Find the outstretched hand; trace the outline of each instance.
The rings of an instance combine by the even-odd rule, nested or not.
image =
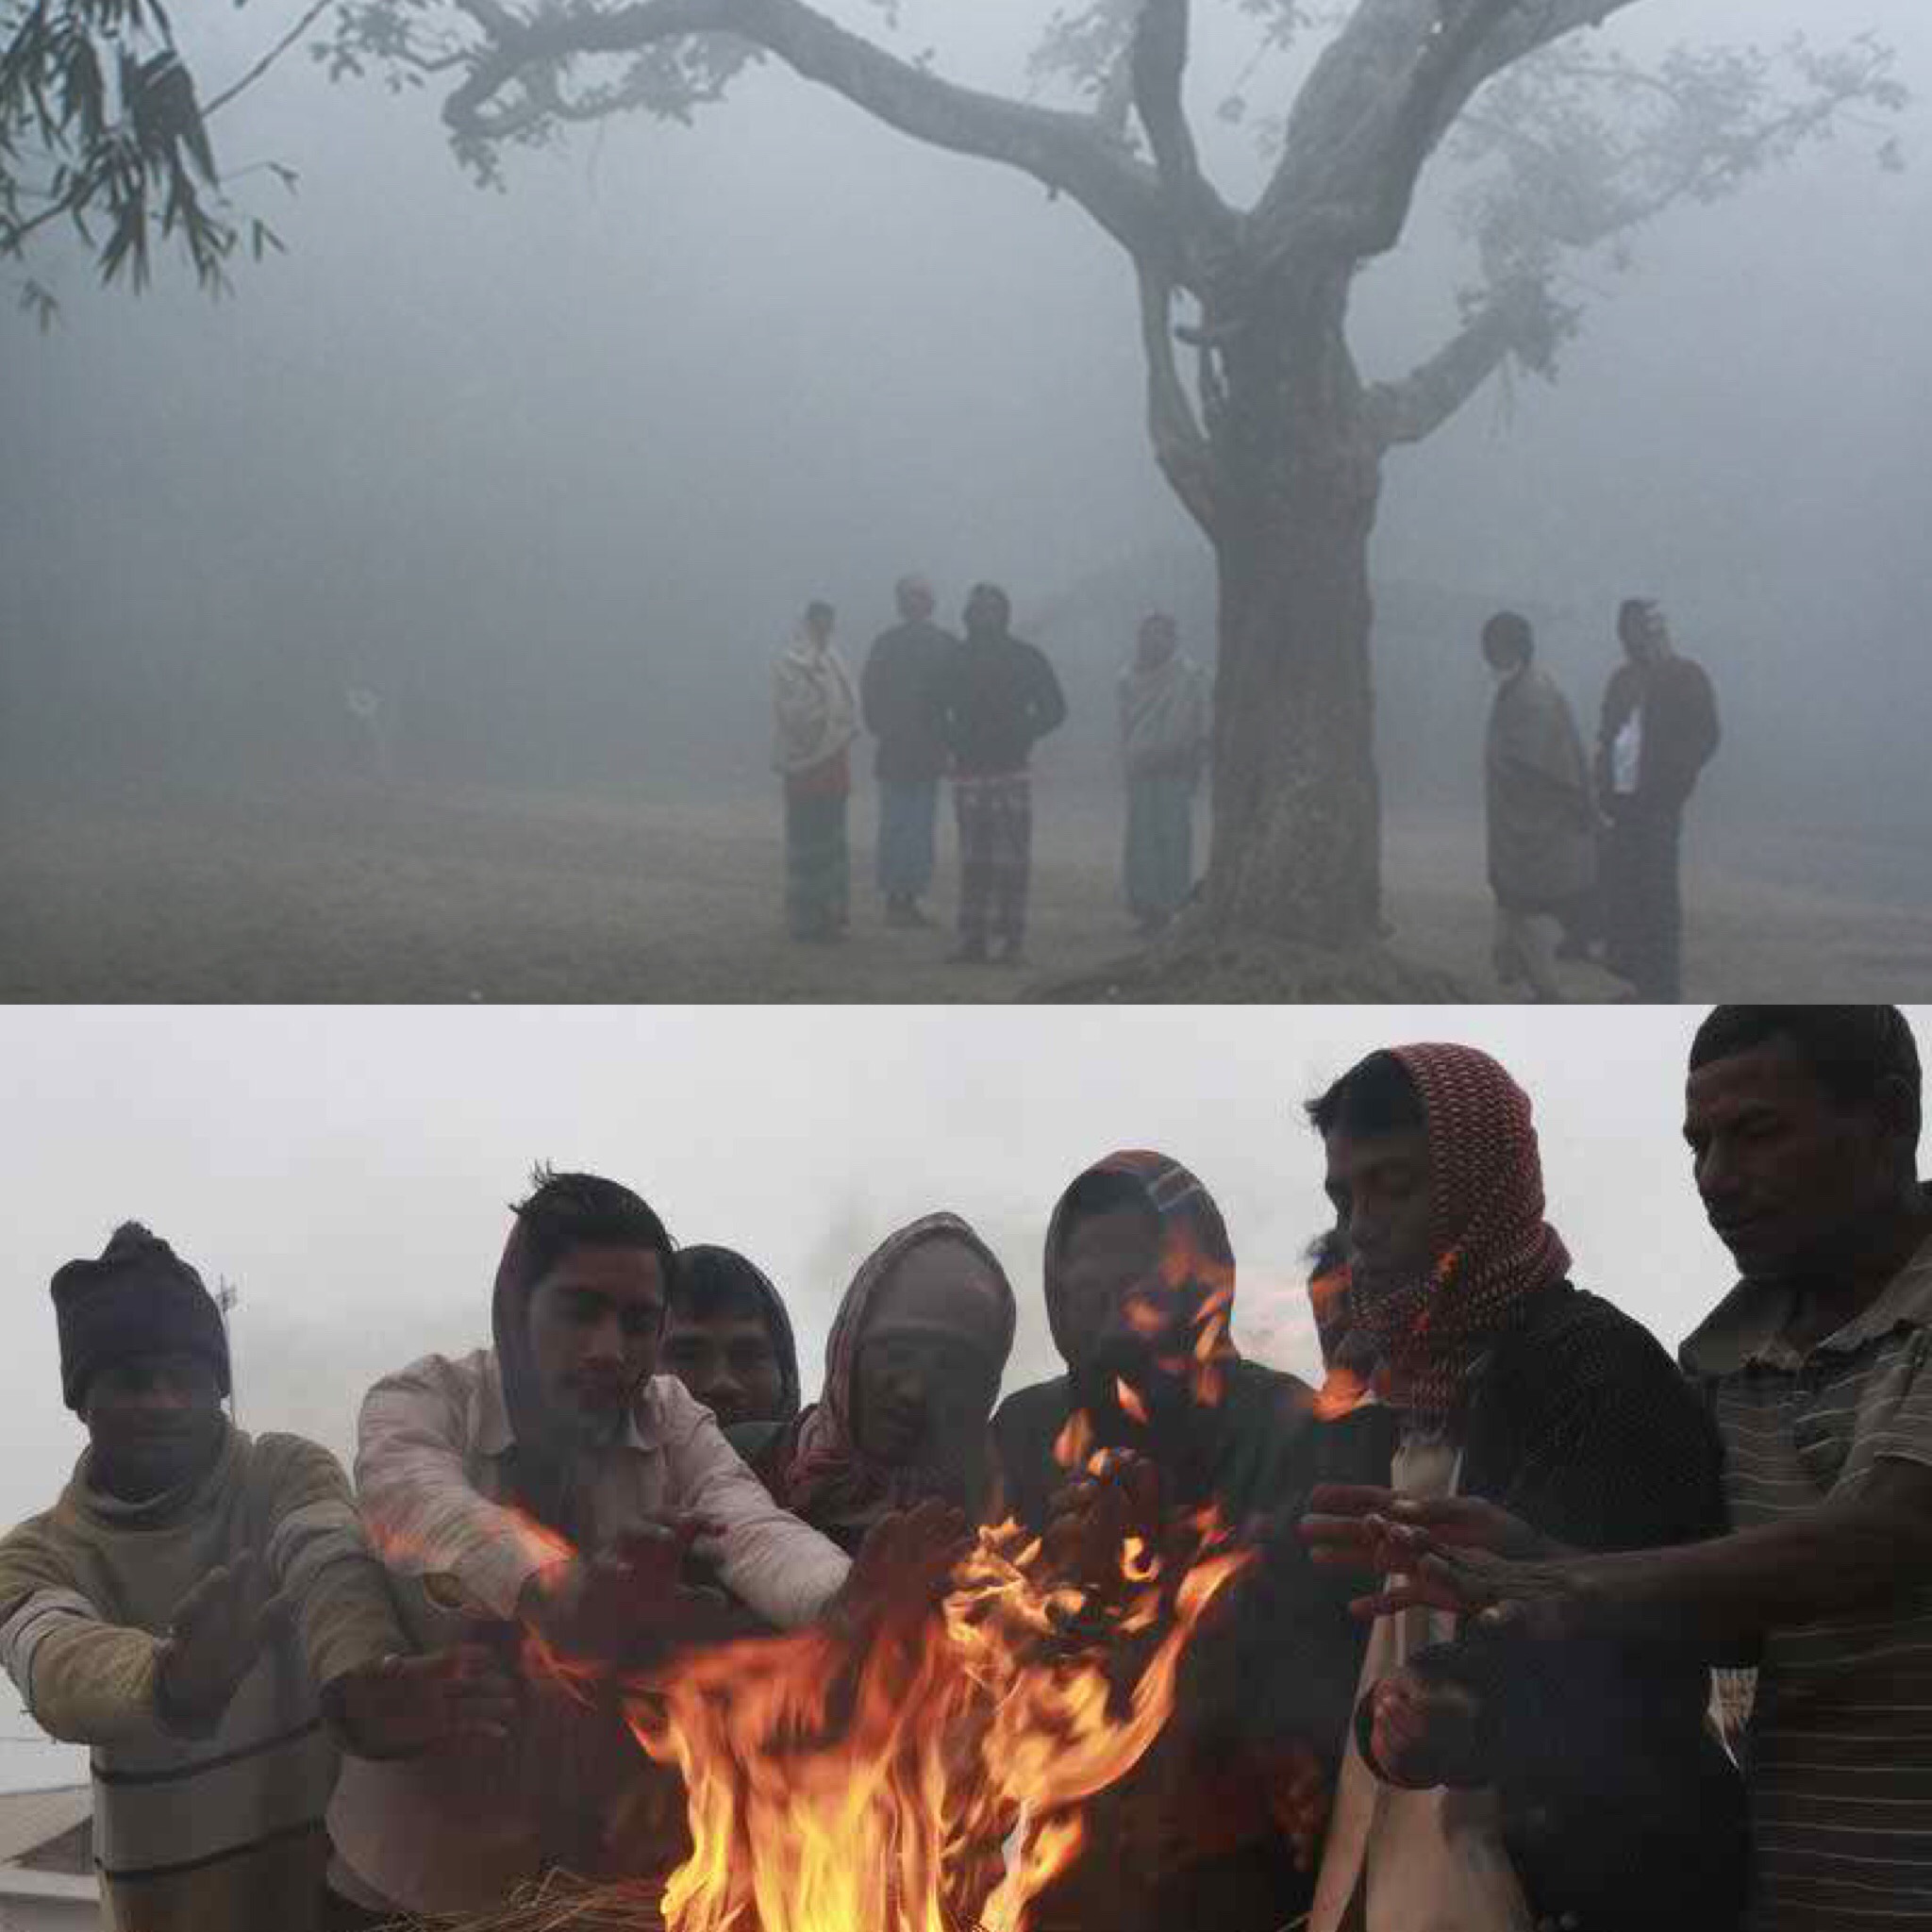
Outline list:
[[[1118,1591],[1123,1581],[1123,1559],[1130,1539],[1137,1539],[1149,1555],[1162,1550],[1165,1540],[1163,1486],[1158,1465],[1130,1452],[1117,1452],[1100,1474],[1087,1473],[1074,1477],[1051,1498],[1043,1548],[1054,1574],[1104,1596]]]
[[[1378,1682],[1371,1692],[1371,1752],[1377,1773],[1386,1782],[1411,1789],[1431,1789],[1444,1785],[1470,1785],[1483,1781],[1476,1757],[1481,1704],[1473,1692],[1458,1685],[1434,1681],[1406,1668]]]
[[[689,1589],[682,1583],[685,1561],[693,1544],[715,1528],[706,1518],[683,1515],[634,1525],[589,1557],[578,1556],[539,1571],[525,1585],[518,1605],[525,1621],[563,1657],[608,1664],[629,1660],[640,1653],[688,1638],[704,1625],[708,1607],[720,1601],[716,1592]]]
[[[516,1686],[491,1651],[483,1645],[465,1644],[420,1656],[391,1656],[353,1668],[329,1687],[340,1702],[340,1719],[351,1751],[375,1758],[403,1757],[473,1742],[498,1744],[508,1740],[517,1713]]]
[[[874,1629],[884,1624],[919,1623],[942,1600],[958,1562],[972,1546],[973,1535],[964,1514],[954,1506],[929,1498],[906,1511],[882,1518],[868,1529],[848,1575],[827,1609],[832,1620],[853,1629]]]
[[[1488,1563],[1527,1564],[1556,1547],[1509,1511],[1475,1496],[1424,1498],[1369,1486],[1323,1485],[1314,1490],[1298,1531],[1317,1568],[1356,1570],[1391,1579],[1382,1589],[1356,1599],[1350,1608],[1368,1620],[1418,1607],[1469,1615],[1495,1600],[1484,1594],[1481,1580]]]
[[[176,1605],[169,1633],[159,1647],[155,1679],[157,1710],[167,1728],[191,1734],[213,1729],[265,1647],[289,1624],[293,1603],[286,1594],[274,1592],[269,1570],[253,1552],[242,1551],[228,1564],[210,1571]]]

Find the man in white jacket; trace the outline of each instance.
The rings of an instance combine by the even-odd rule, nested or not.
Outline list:
[[[339,1786],[329,1820],[338,1857],[330,1880],[346,1901],[376,1912],[460,1913],[499,1904],[518,1884],[554,1867],[610,1874],[636,1868],[637,1846],[613,1847],[609,1833],[649,1769],[622,1719],[610,1670],[690,1631],[698,1597],[680,1583],[680,1559],[694,1541],[722,1586],[765,1624],[791,1628],[818,1617],[840,1595],[851,1566],[835,1545],[778,1507],[726,1442],[710,1413],[657,1367],[674,1248],[658,1216],[631,1191],[593,1174],[544,1174],[519,1208],[495,1279],[492,1347],[454,1358],[433,1355],[377,1383],[363,1402],[355,1474],[371,1538],[388,1561],[406,1620],[421,1633],[494,1634],[508,1650],[581,1667],[591,1690],[527,1667],[524,1724],[508,1753],[442,1763],[358,1764]]]

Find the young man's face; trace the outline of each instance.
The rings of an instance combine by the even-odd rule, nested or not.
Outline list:
[[[1111,1376],[1125,1380],[1149,1406],[1161,1407],[1188,1397],[1191,1384],[1174,1366],[1191,1366],[1200,1293],[1191,1283],[1170,1284],[1165,1270],[1162,1222],[1148,1208],[1126,1205],[1079,1217],[1066,1232],[1058,1262],[1059,1333],[1072,1370],[1088,1380]]]
[[[682,1382],[692,1396],[712,1410],[721,1427],[779,1419],[784,1407],[784,1375],[778,1349],[765,1319],[753,1309],[732,1310],[703,1316],[675,1307],[667,1317],[662,1348],[662,1368]]]
[[[861,1337],[854,1371],[853,1424],[859,1447],[870,1457],[892,1466],[925,1463],[946,1468],[981,1442],[998,1389],[1003,1354],[1002,1296],[995,1277],[974,1248],[955,1240],[929,1240],[911,1249],[880,1291]]]
[[[633,1247],[582,1246],[567,1251],[537,1284],[528,1305],[529,1337],[541,1396],[550,1415],[593,1438],[605,1441],[621,1426],[625,1408],[638,1384],[656,1370],[665,1318],[664,1271],[656,1253]]]
[[[1357,1137],[1337,1127],[1325,1137],[1325,1191],[1335,1210],[1337,1231],[1345,1244],[1353,1293],[1367,1305],[1424,1276],[1436,1262],[1432,1190],[1432,1163],[1426,1131],[1420,1126]]]
[[[1692,1152],[1695,1180],[1710,1223],[1746,1277],[1775,1279],[1829,1268],[1897,1198],[1908,1098],[1901,1095],[1896,1119],[1885,1105],[1844,1106],[1828,1094],[1788,1040],[1774,1039],[1691,1072],[1687,1084],[1685,1137]]]
[[[96,1478],[115,1492],[137,1498],[159,1494],[192,1478],[207,1465],[220,1438],[223,1421],[219,1382],[214,1367],[199,1353],[171,1352],[128,1356],[104,1365],[90,1378],[80,1410],[93,1447]]]

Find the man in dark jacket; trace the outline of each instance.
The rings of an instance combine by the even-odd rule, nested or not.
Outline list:
[[[1613,673],[1603,701],[1595,764],[1598,799],[1608,824],[1604,854],[1606,961],[1644,1002],[1675,1003],[1680,997],[1682,920],[1680,853],[1683,810],[1721,740],[1712,683],[1701,666],[1674,652],[1662,614],[1653,602],[1627,599],[1619,609],[1618,633],[1627,660]]]
[[[1392,1509],[1449,1542],[1481,1541],[1507,1511],[1518,1535],[1591,1550],[1627,1550],[1693,1540],[1723,1529],[1722,1454],[1708,1417],[1657,1342],[1626,1314],[1571,1285],[1564,1243],[1544,1219],[1540,1161],[1529,1100],[1496,1062],[1470,1047],[1419,1044],[1370,1056],[1309,1108],[1326,1152],[1326,1185],[1347,1249],[1346,1320],[1357,1340],[1345,1353],[1372,1364],[1364,1391],[1400,1421],[1391,1491],[1323,1490],[1303,1532],[1324,1567],[1384,1566]],[[1673,1647],[1588,1639],[1538,1650],[1497,1640],[1401,1594],[1363,1601],[1376,1619],[1310,1928],[1400,1932],[1424,1922],[1441,1932],[1489,1932],[1541,1924],[1702,1932],[1735,1927],[1741,1907],[1744,1845],[1741,1795],[1732,1766],[1705,1726],[1709,1677],[1700,1657]]]
[[[1047,1238],[1044,1278],[1049,1322],[1068,1373],[1008,1396],[991,1424],[1010,1513],[1053,1542],[1102,1512],[1090,1472],[1098,1452],[1132,1456],[1155,1474],[1162,1505],[1181,1512],[1214,1505],[1224,1522],[1243,1529],[1263,1516],[1298,1513],[1315,1483],[1384,1481],[1390,1453],[1384,1418],[1366,1414],[1333,1431],[1316,1420],[1314,1393],[1295,1378],[1241,1358],[1228,1337],[1235,1282],[1233,1257],[1218,1208],[1194,1175],[1161,1154],[1116,1153],[1078,1178],[1058,1204]],[[1033,1920],[1041,1932],[1128,1932],[1197,1924],[1226,1932],[1272,1932],[1307,1908],[1308,1877],[1296,1868],[1310,1792],[1328,1789],[1345,1729],[1364,1640],[1347,1611],[1348,1590],[1315,1571],[1291,1542],[1236,1586],[1227,1620],[1197,1635],[1183,1665],[1174,1712],[1159,1743],[1127,1778],[1088,1806],[1086,1848],[1077,1865],[1041,1898]]]
[[[1032,825],[1030,758],[1034,743],[1062,724],[1068,710],[1058,681],[1042,651],[1010,635],[1010,601],[999,587],[981,583],[970,594],[964,613],[966,639],[948,658],[941,679],[941,730],[952,760],[961,858],[960,945],[954,957],[958,963],[987,963],[990,932],[996,928],[1006,964],[1022,960],[1031,859]]]
[[[895,591],[899,623],[875,640],[861,674],[860,695],[864,725],[878,741],[875,766],[879,792],[878,878],[890,925],[919,926],[930,924],[917,903],[930,886],[934,869],[938,784],[947,762],[939,719],[939,683],[941,668],[958,641],[933,622],[934,594],[926,580],[917,575],[902,578]]]

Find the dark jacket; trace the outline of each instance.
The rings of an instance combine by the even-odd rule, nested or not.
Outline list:
[[[1228,1621],[1196,1641],[1183,1663],[1174,1716],[1147,1761],[1087,1807],[1087,1847],[1070,1874],[1044,1892],[1032,1914],[1037,1932],[1167,1932],[1173,1927],[1212,1925],[1216,1932],[1273,1932],[1308,1908],[1312,1878],[1294,1872],[1288,1846],[1261,1814],[1256,1769],[1287,1743],[1304,1742],[1335,1770],[1359,1674],[1367,1630],[1347,1612],[1357,1580],[1314,1569],[1292,1534],[1268,1538],[1269,1557],[1240,1580]],[[1291,1376],[1240,1359],[1229,1364],[1222,1404],[1197,1412],[1201,1425],[1180,1456],[1165,1465],[1170,1501],[1216,1504],[1229,1522],[1292,1524],[1315,1483],[1386,1481],[1393,1429],[1390,1411],[1371,1408],[1333,1424],[1315,1421],[1308,1389]],[[1051,1496],[1066,1480],[1051,1451],[1074,1404],[1070,1380],[1063,1377],[1016,1391],[997,1410],[991,1426],[1012,1513],[1033,1529],[1044,1528]],[[1192,1797],[1230,1818],[1257,1818],[1244,1841],[1148,1881],[1132,1823],[1136,1789],[1159,1776],[1177,1777]]]
[[[945,769],[946,748],[941,730],[939,683],[941,670],[958,641],[930,621],[908,622],[885,632],[874,642],[861,675],[860,696],[864,725],[878,741],[875,763],[876,776],[890,782],[915,782],[938,778]]]
[[[940,728],[957,773],[970,776],[1016,773],[1027,768],[1033,744],[1064,723],[1068,707],[1049,660],[1037,647],[1008,635],[995,639],[963,641],[946,658],[940,680]]]
[[[1574,1914],[1578,1932],[1724,1932],[1740,1923],[1746,1863],[1740,1781],[1706,1724],[1709,1674],[1701,1656],[1594,1640],[1549,1645],[1491,1638],[1469,1627],[1457,1641],[1419,1654],[1415,1669],[1474,1689],[1484,1705],[1482,1751],[1502,1800],[1507,1844],[1538,1919]],[[1562,1542],[1602,1552],[1690,1542],[1724,1531],[1720,1443],[1705,1408],[1655,1338],[1612,1305],[1564,1283],[1539,1295],[1494,1352],[1458,1424],[1463,1449],[1459,1492],[1489,1499]]]
[[[1721,732],[1713,687],[1703,668],[1689,658],[1672,656],[1646,669],[1626,661],[1614,672],[1607,688],[1600,721],[1595,764],[1598,797],[1607,811],[1626,808],[1632,797],[1639,809],[1676,811],[1688,802],[1702,772],[1719,747]],[[1641,740],[1636,791],[1620,800],[1611,784],[1612,744],[1632,713],[1641,708]]]

